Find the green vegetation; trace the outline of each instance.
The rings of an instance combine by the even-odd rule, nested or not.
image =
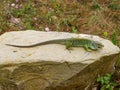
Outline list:
[[[117,83],[113,81],[111,81],[112,76],[109,74],[104,75],[106,76],[98,76],[97,80],[98,84],[99,82],[100,84],[101,89],[99,90],[112,90],[116,87],[114,86],[117,86]]]
[[[92,5],[92,9],[96,9],[94,10],[98,9],[101,9],[101,7],[97,0],[93,0]]]
[[[14,31],[31,29],[44,31],[62,31],[76,33],[82,33],[99,35],[100,36],[108,39],[112,41],[114,45],[120,46],[120,0],[0,0],[0,34],[10,31]],[[120,66],[120,64],[117,65]]]
[[[113,10],[120,10],[120,5],[119,0],[112,0],[114,1],[110,2],[108,7]]]
[[[118,36],[119,30],[117,29],[115,29],[114,32],[111,37],[111,41],[112,41],[114,45],[118,45],[118,43],[117,39],[119,35]]]

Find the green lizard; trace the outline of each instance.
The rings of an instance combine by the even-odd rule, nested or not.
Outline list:
[[[7,45],[16,47],[27,48],[41,45],[52,44],[59,44],[66,45],[66,49],[70,50],[71,47],[83,47],[86,51],[90,51],[94,50],[94,51],[98,50],[98,49],[103,47],[103,45],[99,42],[87,39],[81,38],[69,38],[65,39],[61,39],[51,40],[39,43],[31,45],[23,46],[17,45],[5,44]]]

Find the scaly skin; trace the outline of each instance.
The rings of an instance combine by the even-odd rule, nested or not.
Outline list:
[[[103,45],[99,42],[94,41],[92,40],[81,38],[69,38],[65,39],[59,39],[47,41],[35,44],[26,46],[21,46],[17,45],[5,44],[7,45],[17,47],[24,48],[28,48],[42,45],[51,44],[59,44],[66,45],[66,49],[70,50],[71,47],[83,47],[86,51],[90,51],[94,50],[94,51],[98,50],[98,49],[103,47]]]

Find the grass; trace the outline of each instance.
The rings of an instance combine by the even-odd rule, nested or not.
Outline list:
[[[108,34],[111,36],[114,32],[114,28],[118,27],[119,29],[119,22],[120,15],[119,11],[120,9],[118,3],[120,1],[114,0],[105,1],[95,0],[90,1],[84,0],[75,0],[71,1],[67,0],[61,1],[63,0],[43,0],[45,1],[37,0],[28,0],[30,1],[24,0],[18,0],[18,2],[15,1],[17,0],[2,0],[1,2],[0,0],[1,5],[1,9],[0,7],[1,12],[0,17],[3,19],[1,20],[0,18],[0,24],[2,28],[0,29],[1,33],[1,34],[8,31],[17,30],[24,30],[28,29],[43,30],[47,27],[52,31],[64,31],[76,33],[83,33],[100,35],[102,36],[104,32],[109,32]],[[19,19],[21,20],[17,23],[13,22],[16,21],[13,19]],[[7,9],[7,13],[6,11]]]
[[[103,76],[98,76],[97,80],[98,84],[99,82],[100,84],[101,89],[99,90],[112,90],[119,85],[114,81],[112,79],[112,75],[108,74],[107,74]]]
[[[0,34],[11,31],[20,31],[30,29],[38,30],[43,31],[62,31],[76,33],[82,33],[99,35],[100,36],[108,39],[112,41],[114,45],[120,46],[120,0],[0,0]],[[117,65],[120,66],[120,64]]]

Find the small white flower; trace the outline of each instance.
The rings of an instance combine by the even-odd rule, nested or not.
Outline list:
[[[46,26],[45,31],[49,31],[51,30],[47,27]]]
[[[13,3],[10,5],[13,7],[16,5]]]

